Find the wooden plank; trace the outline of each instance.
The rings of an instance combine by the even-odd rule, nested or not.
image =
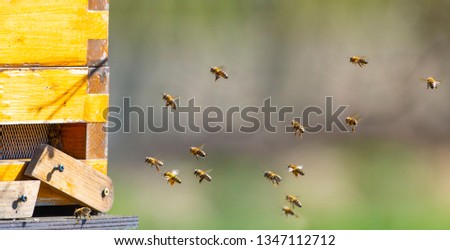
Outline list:
[[[88,159],[107,158],[107,135],[103,130],[105,123],[88,123],[87,125],[86,152],[86,158]]]
[[[30,159],[26,159],[22,160],[0,160],[0,181],[5,181],[24,180],[29,178],[23,175],[28,163],[29,163]],[[83,163],[90,166],[100,173],[105,174],[107,173],[107,159],[91,159],[87,160],[79,160]]]
[[[96,171],[91,167],[48,145],[42,145],[37,150],[24,173],[24,175],[38,179],[50,185],[56,189],[73,198],[80,202],[80,204],[88,206],[100,212],[107,212],[112,207],[114,192],[111,179],[107,176]],[[59,171],[54,168],[61,164],[64,166],[64,171]]]
[[[80,202],[66,194],[61,192],[48,184],[42,181],[39,191],[38,197],[36,203],[36,207],[49,206],[57,206],[76,205],[80,205]]]
[[[0,219],[11,218],[19,218],[32,217],[37,197],[40,184],[40,181],[35,181],[31,180],[29,181],[20,181],[4,182],[0,182]]]
[[[87,94],[89,68],[84,68],[36,68],[0,69],[0,124],[39,123],[89,122],[106,122],[103,112],[108,106],[108,94]]]
[[[91,219],[80,221],[77,225],[74,217],[70,216],[46,217],[35,217],[26,219],[14,220],[0,220],[0,229],[3,230],[7,229],[12,230],[78,230],[82,229],[89,230],[119,230],[136,229],[139,225],[139,220],[137,216],[128,216],[106,215],[94,215]]]
[[[22,0],[20,1],[0,1],[0,38],[0,66],[58,66],[84,66],[103,59],[92,56],[107,56],[107,48],[106,54],[97,52],[93,53],[89,51],[88,39],[108,41],[108,6],[105,1],[89,0],[56,1],[40,0]]]
[[[88,94],[87,97],[86,101],[84,117],[84,121],[89,122],[106,122],[106,117],[107,111],[109,103],[109,95],[107,94]]]
[[[110,75],[109,67],[101,67],[97,68],[90,68],[88,83],[88,93],[91,94],[108,94],[109,92],[109,73]]]

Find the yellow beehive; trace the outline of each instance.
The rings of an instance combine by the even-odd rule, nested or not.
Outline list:
[[[0,197],[3,190],[11,190],[3,187],[8,183],[24,180],[39,179],[27,169],[31,158],[40,157],[35,153],[43,148],[39,145],[48,144],[60,150],[77,161],[70,164],[82,163],[78,167],[94,168],[99,174],[107,174],[107,135],[102,129],[106,121],[105,115],[108,105],[109,94],[108,39],[108,0],[13,0],[0,1]],[[49,181],[44,178],[40,186],[35,206],[90,205],[85,203],[82,198],[71,196],[71,192],[77,189],[78,183],[68,183],[76,188],[65,189],[56,187]],[[109,210],[111,203],[102,210]],[[71,165],[65,168],[70,172]]]

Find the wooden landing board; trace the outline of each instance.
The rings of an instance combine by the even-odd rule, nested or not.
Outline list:
[[[11,218],[21,218],[32,217],[40,185],[40,181],[30,180],[27,181],[0,182],[0,219]],[[23,194],[24,200],[20,200],[20,198]]]
[[[0,230],[18,230],[22,229],[27,230],[81,230],[85,229],[92,230],[110,230],[112,229],[116,230],[137,229],[139,222],[137,216],[126,216],[104,215],[98,215],[96,216],[92,216],[92,219],[80,221],[77,225],[74,217],[65,216],[57,217],[35,217],[26,219],[14,220],[0,220]]]
[[[102,212],[107,212],[112,207],[114,192],[111,179],[107,176],[97,171],[91,167],[48,145],[41,145],[36,151],[25,171],[24,175],[40,180],[48,184],[64,194],[74,198],[81,205],[89,206],[95,210]],[[53,169],[60,164],[64,166],[63,172]],[[106,189],[109,195],[103,194]]]
[[[106,122],[103,112],[108,108],[109,96],[105,91],[101,93],[89,93],[90,75],[90,70],[86,67],[78,68],[0,68],[0,124],[39,123],[91,122]],[[92,81],[92,84],[99,85],[97,81]],[[108,81],[109,77],[103,77],[104,81]],[[103,74],[109,74],[108,70]]]
[[[0,56],[0,66],[10,67],[31,66],[80,66],[95,65],[100,61],[106,58],[108,54],[108,0],[81,0],[59,1],[36,0],[0,1]]]

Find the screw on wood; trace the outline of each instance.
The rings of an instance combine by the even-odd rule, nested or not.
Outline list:
[[[59,172],[63,172],[64,170],[64,165],[63,164],[59,164],[53,168],[55,169],[53,170],[58,170]]]
[[[18,199],[18,201],[25,202],[27,201],[27,196],[25,195],[21,195]]]
[[[106,188],[102,191],[102,197],[105,197],[109,195],[109,190],[110,189]]]

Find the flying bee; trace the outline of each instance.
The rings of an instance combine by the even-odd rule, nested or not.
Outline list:
[[[287,218],[290,215],[294,216],[298,218],[298,215],[294,213],[294,210],[287,206],[285,206],[282,208],[282,212],[286,215]]]
[[[158,172],[160,171],[160,167],[163,167],[164,165],[164,163],[160,160],[154,157],[146,157],[145,160],[146,164],[147,163],[152,167],[154,166]]]
[[[271,171],[267,171],[264,173],[264,177],[271,181],[272,181],[273,186],[275,186],[279,185],[279,184],[282,180],[281,176],[278,175]]]
[[[289,172],[290,172],[296,177],[300,176],[298,175],[304,176],[305,174],[303,170],[303,166],[297,166],[293,164],[289,164],[288,167]]]
[[[169,106],[173,109],[176,110],[176,105],[175,100],[178,98],[175,98],[170,95],[166,93],[160,93],[162,94],[162,98],[165,102],[165,106]]]
[[[76,220],[76,224],[78,224],[80,219],[84,218],[85,219],[91,219],[91,215],[89,214],[93,211],[88,207],[82,207],[75,210],[74,215]]]
[[[365,56],[360,57],[356,56],[352,56],[351,58],[350,56],[350,62],[356,65],[359,65],[361,67],[367,64],[368,64],[368,62],[365,58],[367,57]]]
[[[425,78],[423,78],[421,79],[426,80],[427,85],[427,89],[431,88],[432,89],[437,89],[438,85],[440,84],[440,80],[437,80],[432,77]]]
[[[292,204],[292,208],[294,208],[294,206],[296,206],[300,208],[302,207],[302,203],[298,200],[298,198],[293,195],[287,194],[286,196],[286,200],[290,202]]]
[[[219,66],[217,67],[212,67],[210,68],[210,72],[215,75],[215,81],[216,81],[221,77],[225,79],[227,79],[229,78],[228,74],[224,71],[225,67],[226,66]]]
[[[202,145],[198,147],[190,147],[189,149],[190,153],[196,157],[197,159],[198,160],[199,160],[198,156],[203,157],[203,158],[207,156],[207,153],[204,151],[203,150],[204,145]]]
[[[292,119],[291,124],[294,130],[294,136],[296,136],[298,132],[298,134],[300,139],[302,138],[302,135],[305,131],[304,127],[300,124],[300,122],[293,120]]]
[[[205,179],[210,182],[212,181],[212,179],[210,175],[205,171],[199,169],[195,169],[194,171],[194,175],[198,177],[199,179],[199,183],[200,183]]]
[[[171,186],[175,184],[175,182],[181,184],[181,180],[180,179],[177,175],[178,175],[178,171],[174,170],[166,172],[162,175],[166,178],[167,181]]]
[[[357,126],[360,119],[358,115],[353,115],[346,117],[345,121],[347,125],[351,126],[353,134],[356,130],[356,126]]]

